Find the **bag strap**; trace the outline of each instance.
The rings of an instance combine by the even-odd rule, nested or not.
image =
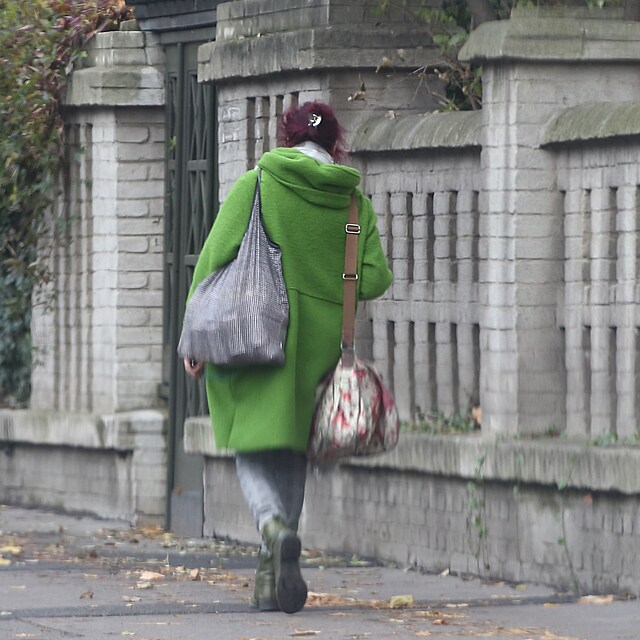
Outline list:
[[[344,288],[342,334],[341,348],[343,365],[347,367],[353,366],[355,357],[354,346],[357,282],[358,278],[357,269],[358,245],[358,237],[360,233],[360,226],[358,222],[358,209],[355,197],[352,194],[350,205],[348,221],[345,227],[346,236],[344,270],[343,276]]]

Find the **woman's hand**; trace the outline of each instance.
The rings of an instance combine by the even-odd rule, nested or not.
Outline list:
[[[184,367],[187,374],[192,377],[196,379],[201,377],[203,373],[204,369],[204,362],[199,362],[192,360],[188,358],[184,358]]]

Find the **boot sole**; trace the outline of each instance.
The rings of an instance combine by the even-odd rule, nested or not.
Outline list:
[[[280,609],[287,613],[294,613],[303,609],[307,596],[307,586],[300,571],[299,562],[301,551],[301,541],[292,531],[282,531],[278,541],[278,551],[277,556],[280,562],[276,562],[276,596]]]

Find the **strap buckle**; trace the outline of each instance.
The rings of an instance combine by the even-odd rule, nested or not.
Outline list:
[[[341,363],[343,367],[348,368],[353,368],[355,361],[355,350],[353,345],[348,346],[343,343],[341,345]]]
[[[348,281],[357,281],[358,279],[358,274],[349,274],[343,273],[342,278],[343,276],[343,280]]]
[[[345,232],[348,234],[355,235],[359,235],[361,231],[361,228],[359,224],[353,223],[347,223],[345,226]]]

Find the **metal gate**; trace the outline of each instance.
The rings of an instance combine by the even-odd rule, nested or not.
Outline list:
[[[196,383],[187,377],[176,353],[186,298],[197,257],[216,215],[218,203],[215,88],[197,83],[197,49],[202,41],[170,43],[165,47],[166,61],[166,87],[167,91],[165,253],[164,330],[164,358],[163,387],[169,403],[167,526],[177,533],[190,536],[202,536],[203,518],[203,497],[202,460],[184,453],[183,440],[185,418],[208,413],[203,381]]]

